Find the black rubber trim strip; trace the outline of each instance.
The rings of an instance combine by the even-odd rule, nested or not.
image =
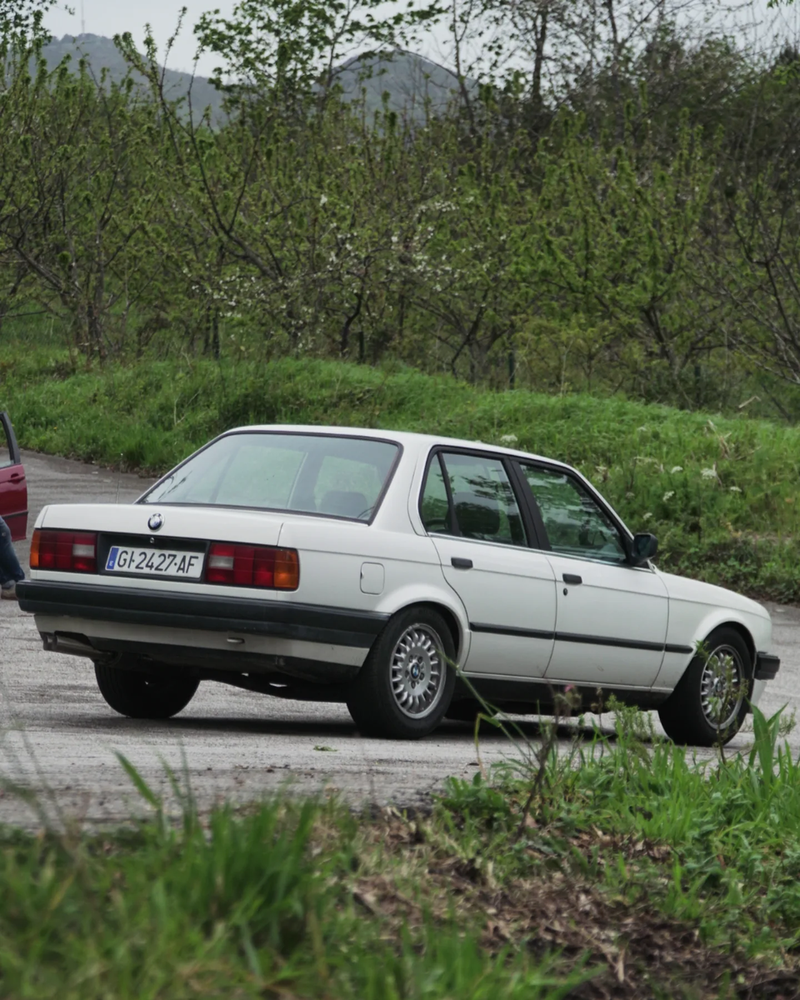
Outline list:
[[[470,623],[470,630],[477,633],[485,633],[514,636],[514,637],[529,638],[548,640],[552,640],[556,637],[556,633],[552,631],[536,630],[530,630],[521,628],[493,626],[493,625],[478,623]]]
[[[479,623],[470,623],[470,628],[473,632],[497,634],[548,640],[555,640],[575,643],[646,650],[651,651],[665,651],[671,653],[689,654],[693,652],[693,647],[675,644],[655,643],[618,638],[564,633],[540,630],[532,630],[510,627],[502,627]]]
[[[689,654],[695,651],[693,647],[679,644],[666,644],[665,648],[665,652],[669,653],[684,654]]]
[[[556,633],[557,640],[575,643],[586,644],[652,651],[662,651],[674,653],[690,653],[694,651],[691,646],[686,646],[654,642],[650,642],[611,637],[560,633]]]
[[[766,681],[774,679],[780,668],[780,660],[777,656],[759,651],[756,656],[756,661],[754,675],[754,680],[764,680]]]
[[[46,615],[89,618],[93,620],[173,628],[239,632],[360,648],[369,648],[390,617],[386,614],[333,609],[326,607],[238,597],[226,597],[159,591],[145,593],[134,588],[112,588],[87,584],[27,580],[16,585],[22,611]]]

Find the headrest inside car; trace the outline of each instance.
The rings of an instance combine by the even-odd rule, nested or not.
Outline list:
[[[483,539],[496,535],[500,526],[500,516],[497,501],[492,498],[479,496],[471,493],[456,493],[453,498],[457,521],[462,534],[467,537]]]

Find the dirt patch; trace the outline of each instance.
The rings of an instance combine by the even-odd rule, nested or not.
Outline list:
[[[447,922],[455,905],[459,918],[477,930],[482,947],[494,955],[505,949],[527,949],[537,958],[560,953],[559,963],[564,969],[585,969],[587,979],[567,994],[577,1000],[650,1000],[655,996],[706,998],[731,997],[764,1000],[794,1000],[800,996],[800,956],[786,955],[781,969],[710,947],[703,942],[697,925],[664,917],[645,901],[637,905],[613,898],[594,885],[557,871],[499,886],[492,883],[491,866],[453,856],[425,843],[424,828],[391,815],[374,827],[374,834],[392,854],[405,887],[417,868],[416,889],[399,889],[396,870],[355,877],[352,897],[371,917],[383,920],[392,935],[399,937],[403,927],[418,928],[426,918]],[[582,849],[593,844],[614,852],[620,850],[631,860],[644,855],[664,862],[672,852],[666,846],[644,842],[613,841],[598,832],[577,837],[573,846]]]

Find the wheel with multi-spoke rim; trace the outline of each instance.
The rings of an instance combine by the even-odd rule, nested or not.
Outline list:
[[[431,732],[441,720],[449,706],[455,683],[455,645],[448,626],[440,614],[431,608],[418,607],[408,609],[393,616],[376,640],[348,694],[347,706],[359,730],[366,735],[404,739],[420,738]]]
[[[752,686],[753,669],[752,656],[741,634],[731,627],[720,627],[712,632],[704,642],[704,647],[693,659],[670,697],[659,709],[660,720],[668,736],[676,742],[704,746],[727,743],[738,732],[747,713]]]
[[[172,676],[159,677],[121,667],[119,662],[115,665],[95,663],[96,679],[100,692],[110,707],[120,714],[136,719],[167,719],[179,713],[191,700],[198,688],[199,681],[190,677]]]

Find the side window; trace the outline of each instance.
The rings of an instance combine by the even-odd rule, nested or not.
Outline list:
[[[626,553],[617,527],[578,481],[559,471],[523,464],[522,470],[539,507],[550,544],[554,552],[615,563],[626,563]]]
[[[467,538],[504,544],[526,546],[527,540],[516,497],[502,461],[488,457],[444,452],[441,456],[449,484],[452,501],[455,533]]]
[[[439,457],[435,456],[431,461],[423,488],[420,507],[421,517],[426,530],[432,533],[453,534],[452,520],[444,477]]]
[[[0,419],[0,468],[7,467],[12,464],[10,445],[7,436],[5,427],[2,421]]]

